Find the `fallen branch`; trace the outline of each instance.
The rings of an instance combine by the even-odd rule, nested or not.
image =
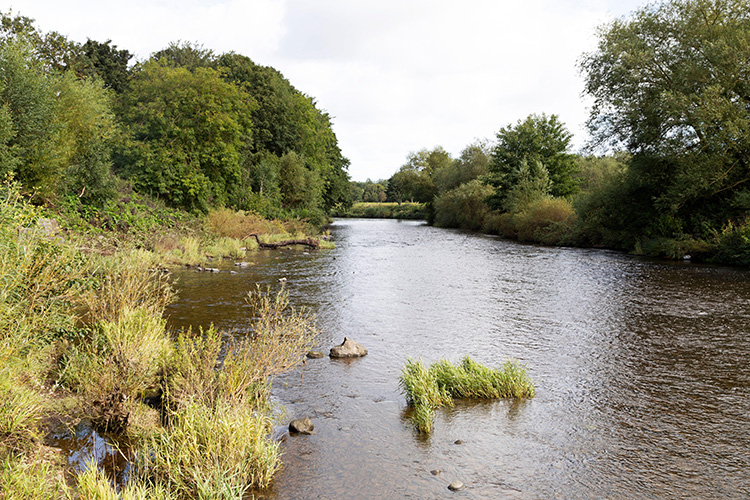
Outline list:
[[[312,248],[316,249],[320,247],[320,242],[313,238],[297,239],[287,240],[271,243],[267,243],[261,242],[259,238],[258,233],[252,233],[247,236],[248,238],[255,237],[257,243],[260,248],[276,248],[295,245],[303,245]]]

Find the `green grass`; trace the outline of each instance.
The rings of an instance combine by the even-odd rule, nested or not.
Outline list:
[[[270,439],[269,435],[272,428],[272,421],[268,415],[243,404],[233,404],[223,401],[212,407],[196,402],[189,402],[170,414],[170,426],[154,436],[140,449],[137,473],[140,481],[164,486],[179,498],[241,499],[250,488],[262,488],[267,486],[280,465],[279,454],[279,443]]]
[[[8,455],[0,461],[0,498],[18,500],[56,500],[68,497],[72,498],[69,493],[60,470],[49,463],[42,461],[28,461],[16,456]]]
[[[412,406],[411,419],[416,430],[423,433],[430,433],[433,426],[435,409],[444,406],[452,406],[454,398],[480,398],[485,399],[508,398],[532,398],[535,394],[534,386],[524,367],[517,361],[508,359],[500,370],[487,367],[466,356],[458,365],[445,360],[436,361],[428,369],[421,360],[407,360],[399,380],[403,392],[406,396],[408,403]]]

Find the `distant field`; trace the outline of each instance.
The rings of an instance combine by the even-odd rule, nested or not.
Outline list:
[[[420,203],[409,203],[405,202],[400,204],[393,202],[376,203],[368,202],[366,203],[355,203],[348,211],[334,211],[333,216],[336,217],[359,218],[378,218],[401,219],[425,219],[425,214],[424,205]]]

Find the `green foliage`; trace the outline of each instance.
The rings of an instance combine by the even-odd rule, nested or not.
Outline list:
[[[432,177],[438,194],[454,189],[473,180],[484,176],[488,174],[490,161],[491,149],[489,142],[485,140],[479,140],[464,149],[456,160],[434,171]]]
[[[335,217],[366,218],[400,219],[415,220],[421,220],[426,218],[425,206],[420,203],[403,202],[402,204],[385,202],[386,203],[356,203],[349,209],[345,211],[335,211],[331,214]]]
[[[711,259],[715,262],[746,266],[750,266],[750,220],[745,220],[744,222],[736,225],[730,222],[717,237],[717,250],[716,255]]]
[[[525,206],[524,210],[511,216],[515,229],[516,237],[521,241],[528,241],[542,243],[548,245],[559,245],[568,243],[576,220],[576,215],[570,202],[562,198],[541,198]]]
[[[475,230],[483,228],[485,218],[489,212],[489,208],[483,201],[494,193],[494,188],[483,183],[476,178],[451,190],[444,192],[436,197],[433,205],[435,214],[434,225],[442,227],[454,227]]]
[[[124,97],[122,115],[132,137],[123,146],[119,160],[119,170],[133,181],[140,191],[151,191],[175,205],[186,209],[204,211],[213,205],[220,205],[232,201],[235,189],[241,178],[241,150],[245,141],[249,140],[251,131],[250,114],[252,104],[247,96],[235,86],[223,80],[220,73],[214,69],[199,67],[192,71],[182,67],[169,67],[150,60],[132,80],[131,89]]]
[[[549,116],[543,115],[529,115],[524,121],[518,121],[516,125],[509,125],[500,129],[497,135],[497,143],[493,150],[489,169],[491,175],[486,179],[497,188],[496,194],[489,200],[492,208],[499,209],[506,209],[506,198],[511,189],[519,182],[518,174],[523,172],[523,163],[534,169],[537,163],[541,163],[547,171],[550,183],[549,192],[554,196],[566,196],[574,193],[577,188],[573,176],[576,166],[575,158],[569,152],[572,135],[555,114]]]
[[[81,75],[100,78],[104,83],[105,87],[110,89],[119,94],[127,90],[130,76],[128,65],[133,54],[126,50],[118,50],[116,45],[111,44],[111,39],[103,43],[88,39],[81,48],[81,53],[76,65],[76,72]]]
[[[114,134],[115,128],[108,97],[97,82],[77,80],[72,74],[61,74],[49,71],[35,54],[34,48],[23,34],[3,41],[0,45],[0,98],[4,104],[0,108],[0,158],[5,160],[0,168],[0,174],[13,173],[27,191],[35,192],[40,199],[48,199],[74,190],[89,203],[100,203],[112,195],[110,167],[109,141]]]
[[[744,213],[731,203],[736,193],[745,188],[750,178],[750,111],[748,97],[747,61],[750,56],[750,4],[745,0],[722,1],[706,0],[671,0],[637,9],[630,17],[614,21],[600,28],[598,50],[584,55],[581,65],[586,77],[586,91],[595,99],[589,126],[599,143],[623,144],[634,156],[627,174],[620,204],[629,206],[632,214],[644,224],[626,228],[632,239],[656,237],[680,237],[682,232],[704,237],[706,227],[718,228]],[[679,229],[663,232],[664,227],[651,222],[660,220],[663,214],[680,220]]]
[[[514,214],[522,212],[531,204],[548,196],[551,188],[551,183],[547,168],[539,161],[535,161],[530,164],[524,160],[514,169],[512,173],[514,181],[510,188],[506,190],[506,196],[504,202],[504,207],[507,212]]]
[[[441,360],[434,363],[428,369],[421,360],[407,360],[399,380],[400,385],[409,403],[413,406],[412,421],[418,432],[429,433],[432,428],[435,410],[442,406],[453,406],[453,398],[530,398],[535,396],[534,386],[525,369],[520,363],[514,360],[507,360],[501,369],[493,369],[476,362],[466,355],[460,364],[455,365],[446,360]]]

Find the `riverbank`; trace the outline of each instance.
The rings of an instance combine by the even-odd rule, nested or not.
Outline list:
[[[120,498],[241,498],[250,488],[265,488],[280,465],[278,443],[270,438],[273,422],[269,400],[270,379],[301,362],[315,334],[313,319],[303,310],[292,310],[284,293],[275,294],[259,289],[245,297],[253,307],[251,331],[264,342],[227,341],[215,328],[175,333],[168,331],[163,311],[176,298],[166,267],[181,265],[201,265],[213,259],[229,258],[241,260],[263,244],[302,239],[322,247],[331,246],[325,239],[309,239],[312,228],[303,221],[268,221],[249,213],[215,210],[201,217],[171,209],[130,192],[99,208],[79,205],[71,198],[47,209],[29,204],[15,185],[0,187],[0,307],[0,423],[0,498],[114,498],[118,495],[96,463],[87,464],[87,471],[73,470],[54,443],[83,428],[121,446],[129,468],[128,485],[120,490]],[[222,370],[214,370],[221,358]]]
[[[361,202],[353,204],[351,208],[342,210],[334,210],[331,216],[342,218],[376,218],[391,219],[420,220],[427,218],[427,212],[424,204],[420,203],[402,202],[403,203],[389,202],[376,203],[370,202]]]

